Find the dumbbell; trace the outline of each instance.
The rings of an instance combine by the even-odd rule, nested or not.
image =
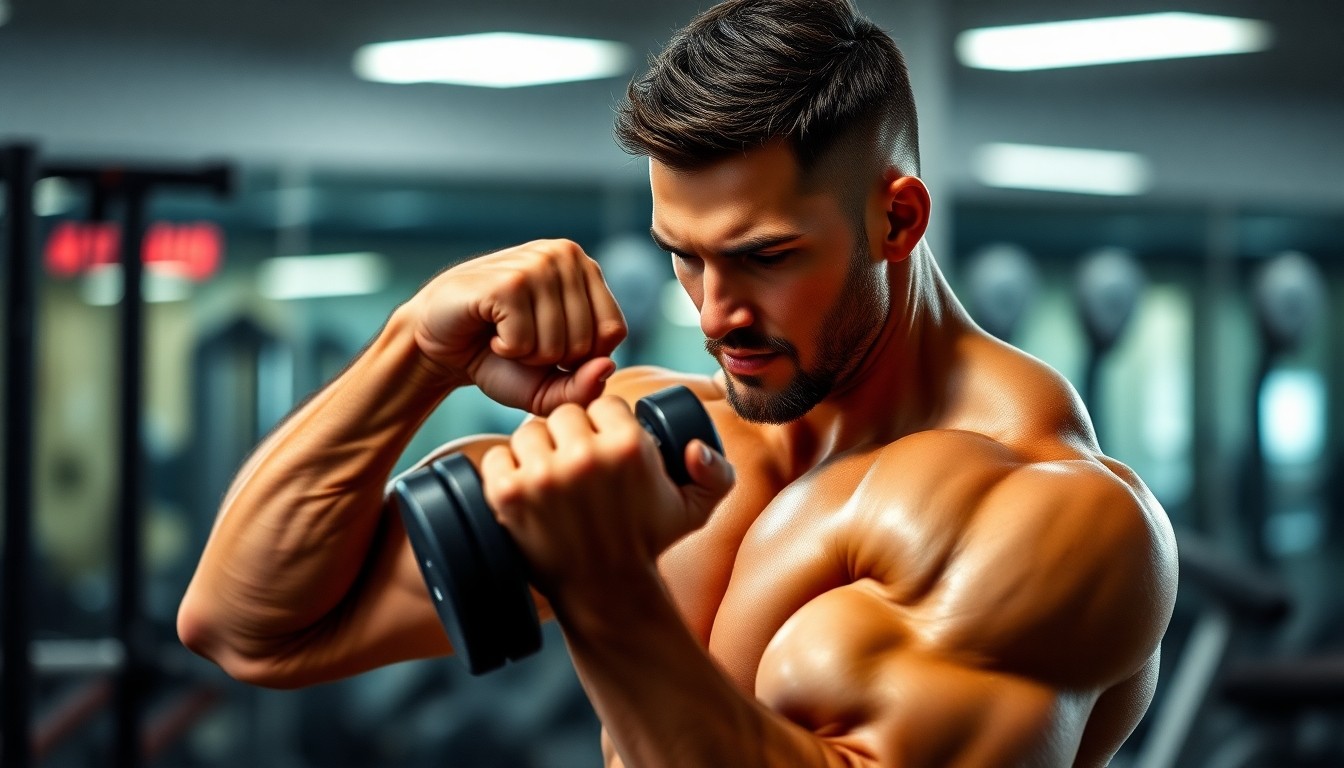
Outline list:
[[[542,646],[537,611],[531,597],[525,560],[504,528],[498,524],[485,499],[478,473],[466,457],[456,453],[403,476],[393,485],[394,498],[437,613],[457,655],[472,675],[480,675],[534,653]],[[675,386],[644,397],[636,403],[635,417],[656,442],[668,476],[680,486],[691,482],[684,460],[685,447],[696,438],[722,453],[717,431],[696,396],[685,386]]]

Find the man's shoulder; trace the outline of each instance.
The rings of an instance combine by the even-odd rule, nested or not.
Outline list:
[[[952,429],[935,429],[913,433],[878,449],[869,472],[871,501],[882,501],[883,494],[892,502],[958,506],[959,514],[943,508],[937,514],[962,518],[967,536],[976,536],[981,529],[1023,528],[1024,535],[1060,536],[1071,546],[1106,550],[1117,538],[1136,534],[1146,538],[1169,532],[1164,511],[1140,479],[1126,465],[1099,454],[1076,449],[1063,440],[1048,448],[1036,445],[1027,451],[981,433]]]
[[[985,435],[1029,459],[1039,461],[1097,452],[1096,438],[1081,397],[1067,378],[1043,361],[1019,349],[986,335],[978,334],[967,337],[960,346],[963,363],[954,395],[945,403],[939,426]]]
[[[928,435],[921,442],[939,440],[962,447],[965,460],[949,472],[950,481],[967,489],[949,513],[961,516],[957,540],[945,574],[926,607],[947,617],[943,647],[995,658],[1004,666],[1079,685],[1119,681],[1143,666],[1164,633],[1175,596],[1175,543],[1165,512],[1135,475],[1118,462],[1098,456],[1028,460],[989,439],[963,435]]]

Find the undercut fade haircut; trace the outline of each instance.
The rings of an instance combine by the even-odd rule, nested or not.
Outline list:
[[[839,141],[865,134],[877,142],[879,131],[891,131],[892,159],[903,174],[918,175],[919,158],[916,108],[903,55],[889,35],[858,13],[850,0],[728,0],[700,14],[673,37],[645,74],[633,80],[618,111],[615,132],[617,142],[630,154],[647,156],[677,170],[695,170],[782,138],[790,142],[802,170],[808,170]]]

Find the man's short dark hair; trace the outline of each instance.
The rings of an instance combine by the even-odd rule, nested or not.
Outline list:
[[[890,36],[857,12],[850,0],[728,0],[702,13],[674,36],[645,74],[631,81],[625,102],[619,108],[615,132],[618,143],[631,154],[646,155],[672,168],[691,171],[783,138],[790,143],[804,171],[838,142],[864,130],[875,141],[878,132],[891,131],[892,158],[903,174],[918,175],[919,156],[916,111],[904,58]]]

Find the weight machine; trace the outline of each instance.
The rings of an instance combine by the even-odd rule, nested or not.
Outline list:
[[[0,145],[0,179],[5,189],[4,346],[5,460],[0,478],[4,491],[3,666],[0,762],[11,768],[25,768],[33,763],[35,746],[43,748],[106,704],[112,704],[115,719],[114,742],[109,764],[132,768],[181,732],[214,700],[208,688],[190,692],[161,718],[144,729],[145,693],[160,656],[144,618],[141,544],[144,452],[142,436],[144,339],[143,334],[142,255],[148,199],[157,191],[171,189],[207,191],[223,198],[232,194],[235,176],[229,165],[173,166],[44,163],[34,143]],[[32,635],[31,607],[33,475],[36,351],[37,338],[34,189],[39,179],[62,178],[86,187],[91,192],[93,218],[106,219],[112,206],[119,206],[122,219],[120,257],[124,288],[120,305],[118,489],[116,512],[116,595],[113,637],[54,648],[35,645]],[[35,731],[31,715],[34,676],[62,671],[72,664],[84,671],[113,675],[112,685],[96,680],[58,712],[53,722]]]

